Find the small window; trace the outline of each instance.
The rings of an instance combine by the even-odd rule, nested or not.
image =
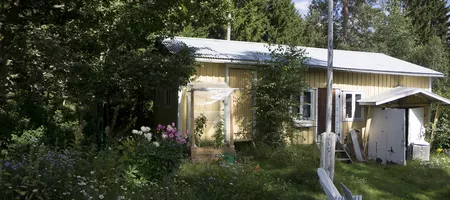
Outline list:
[[[314,113],[312,112],[314,111],[313,104],[313,91],[315,90],[310,90],[303,92],[303,94],[302,95],[298,95],[294,97],[298,102],[298,106],[293,106],[292,109],[292,113],[297,116],[298,116],[297,119],[304,120],[313,120]]]
[[[361,120],[363,119],[363,109],[361,105],[356,101],[359,100],[362,98],[362,94],[358,92],[344,92],[344,98],[345,96],[344,103],[344,117],[346,121]]]

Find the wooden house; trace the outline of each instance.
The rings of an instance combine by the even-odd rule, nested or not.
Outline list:
[[[439,72],[380,53],[334,50],[333,111],[333,130],[342,142],[345,138],[345,134],[352,129],[364,130],[363,134],[369,138],[369,158],[381,158],[384,162],[389,161],[400,163],[404,163],[406,159],[407,147],[416,141],[423,140],[425,127],[430,123],[430,104],[450,104],[449,100],[432,93],[432,82],[434,78],[444,77],[443,73]],[[202,137],[206,140],[210,139],[215,130],[214,125],[221,121],[228,141],[251,139],[251,124],[258,123],[251,109],[254,103],[250,98],[245,98],[244,89],[249,87],[258,77],[257,71],[258,65],[270,60],[270,56],[267,44],[247,42],[194,38],[177,37],[172,39],[167,39],[162,42],[168,50],[175,53],[180,48],[187,46],[195,49],[195,58],[202,66],[197,68],[195,81],[187,87],[179,88],[176,106],[178,108],[177,119],[179,129],[193,131],[195,120],[200,114],[204,114],[208,119],[206,132]],[[317,140],[319,134],[325,131],[325,115],[327,49],[304,47],[307,58],[305,64],[309,66],[308,79],[309,89],[302,94],[291,94],[298,97],[298,107],[292,109],[302,114],[301,118],[293,120],[297,128],[294,132],[294,136],[291,142],[295,144],[310,144]]]

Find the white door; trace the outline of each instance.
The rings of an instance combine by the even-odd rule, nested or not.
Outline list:
[[[381,159],[385,164],[386,158],[386,140],[386,135],[384,132],[385,128],[384,127],[386,123],[386,116],[382,109],[380,108],[374,108],[376,107],[372,108],[372,118],[371,125],[369,131],[369,141],[368,154],[368,158],[372,160]]]
[[[424,123],[424,109],[422,106],[421,108],[417,108],[409,109],[409,115],[408,134],[408,146],[415,141],[419,140],[423,140],[425,136],[425,129],[423,125]]]
[[[373,116],[369,132],[369,159],[376,159],[381,160],[384,165],[387,161],[392,162],[400,164],[405,164],[405,157],[406,155],[404,141],[405,143],[405,133],[404,129],[405,115],[405,111],[402,109],[389,109],[373,108]]]
[[[387,118],[386,135],[387,135],[386,140],[387,147],[386,158],[387,161],[405,165],[406,163],[405,135],[405,109],[386,109]]]

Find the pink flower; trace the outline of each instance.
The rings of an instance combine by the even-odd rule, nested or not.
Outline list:
[[[164,129],[164,125],[163,127],[160,123],[157,128],[158,132],[159,131],[163,129]]]
[[[175,127],[175,123],[173,121],[171,125],[173,126],[171,127]]]
[[[186,140],[185,139],[181,139],[181,143],[184,144],[186,143]]]
[[[170,138],[173,138],[174,136],[171,132],[169,135]]]

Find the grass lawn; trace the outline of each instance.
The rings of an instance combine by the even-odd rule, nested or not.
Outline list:
[[[183,164],[177,180],[186,183],[186,189],[191,196],[197,199],[326,199],[318,182],[316,170],[319,165],[319,150],[315,145],[310,146],[290,147],[282,149],[259,148],[238,153],[238,165],[202,164],[193,164],[187,163]],[[450,195],[450,161],[447,157],[435,155],[432,163],[408,162],[408,167],[395,165],[381,166],[374,163],[358,163],[352,164],[336,163],[335,172],[336,176],[334,181],[340,191],[339,183],[343,182],[355,194],[362,194],[364,199],[448,199]],[[255,169],[256,165],[260,166],[259,170]]]

